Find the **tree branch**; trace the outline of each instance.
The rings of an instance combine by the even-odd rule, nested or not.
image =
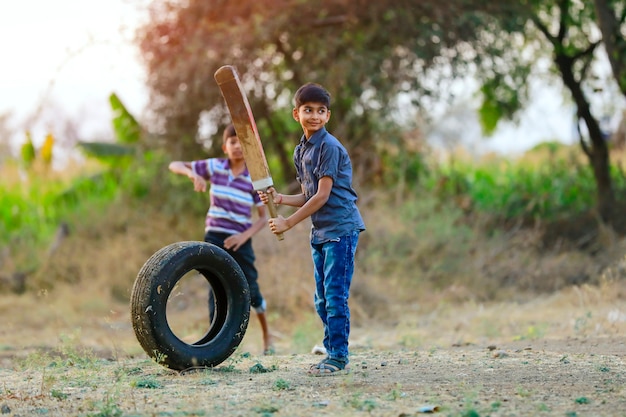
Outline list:
[[[562,43],[566,36],[567,30],[567,18],[569,15],[569,10],[570,0],[561,0],[560,5],[561,14],[560,17],[560,24],[558,36],[558,40]]]

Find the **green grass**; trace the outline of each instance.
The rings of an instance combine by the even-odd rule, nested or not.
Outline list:
[[[565,160],[560,160],[538,166],[531,166],[522,162],[501,161],[485,162],[480,164],[458,163],[453,166],[439,166],[425,183],[426,188],[436,193],[444,201],[466,195],[474,210],[497,215],[505,219],[526,218],[538,218],[549,219],[563,213],[578,213],[593,207],[595,200],[595,182],[590,167]],[[624,189],[624,180],[618,171],[614,170],[612,174],[617,189]]]

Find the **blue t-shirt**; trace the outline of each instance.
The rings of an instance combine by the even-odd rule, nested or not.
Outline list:
[[[306,201],[316,194],[319,180],[326,176],[333,180],[333,184],[329,198],[325,205],[311,216],[312,223],[311,242],[315,244],[323,243],[336,238],[348,235],[354,231],[365,231],[365,225],[356,204],[358,197],[352,186],[352,168],[349,156],[345,148],[336,138],[324,128],[314,134],[309,140],[303,135],[294,152],[294,162],[297,175],[296,179],[302,186]]]

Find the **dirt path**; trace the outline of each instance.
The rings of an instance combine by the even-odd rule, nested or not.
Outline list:
[[[310,354],[287,356],[259,357],[237,353],[217,369],[174,373],[146,359],[123,359],[115,361],[73,358],[38,364],[34,362],[26,369],[0,369],[2,414],[12,416],[42,415],[57,416],[83,415],[102,416],[188,416],[193,415],[250,416],[348,416],[367,415],[399,417],[417,415],[422,408],[448,416],[626,416],[626,365],[623,360],[626,353],[626,340],[622,338],[599,339],[544,340],[537,342],[503,344],[499,346],[461,346],[423,351],[398,348],[394,350],[354,349],[350,374],[316,379],[305,374],[306,367],[320,358]]]
[[[276,356],[259,356],[259,324],[252,321],[240,349],[217,369],[175,373],[149,360],[136,341],[128,317],[127,306],[85,299],[80,305],[68,303],[68,295],[43,300],[37,297],[0,298],[0,314],[4,317],[0,330],[0,414],[10,416],[289,416],[375,416],[406,417],[420,415],[422,407],[443,416],[578,416],[626,416],[626,318],[622,300],[613,289],[581,288],[522,304],[477,305],[473,303],[404,307],[395,313],[396,322],[356,321],[351,339],[351,372],[347,375],[319,378],[307,376],[306,369],[321,358],[308,352],[319,336],[316,320],[281,333],[275,321],[277,352]]]

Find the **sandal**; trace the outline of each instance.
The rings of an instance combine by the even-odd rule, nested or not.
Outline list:
[[[344,361],[328,358],[326,358],[319,363],[310,367],[308,371],[309,375],[318,377],[338,375],[345,374],[349,372],[346,366],[346,362]]]

